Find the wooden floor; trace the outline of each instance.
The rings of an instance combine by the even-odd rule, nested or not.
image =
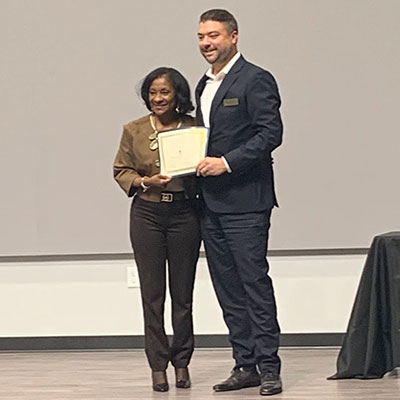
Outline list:
[[[169,393],[154,393],[150,385],[150,373],[143,351],[87,352],[0,353],[0,400],[28,399],[33,400],[102,399],[106,400],[187,399],[199,400],[271,398],[259,396],[257,387],[232,392],[214,393],[211,388],[213,384],[227,377],[232,365],[230,350],[196,350],[191,365],[192,389],[176,389],[172,384]],[[400,379],[386,377],[376,380],[353,380],[327,381],[326,377],[334,373],[338,349],[282,349],[280,353],[283,363],[282,375],[284,386],[284,393],[271,397],[275,399],[311,400],[336,399],[354,400],[359,399],[371,400],[398,399],[400,395]],[[168,371],[170,380],[173,384],[173,371],[171,367]]]

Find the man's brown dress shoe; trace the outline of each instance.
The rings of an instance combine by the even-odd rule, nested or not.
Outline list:
[[[260,395],[274,395],[282,392],[282,382],[279,374],[271,373],[265,373],[261,375],[261,380]]]
[[[176,382],[176,387],[179,388],[185,389],[190,388],[191,384],[188,368],[186,367],[184,368],[175,368]]]
[[[242,367],[233,370],[228,378],[222,382],[213,386],[214,391],[219,392],[225,391],[236,390],[249,387],[260,386],[260,376],[255,368],[246,368]]]
[[[167,379],[166,371],[152,371],[152,386],[154,391],[161,392],[167,392],[169,389],[169,387]]]

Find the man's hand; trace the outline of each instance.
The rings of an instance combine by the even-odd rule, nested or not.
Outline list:
[[[199,163],[196,169],[196,175],[205,177],[208,176],[217,176],[222,174],[227,171],[227,168],[222,158],[220,157],[206,157]]]

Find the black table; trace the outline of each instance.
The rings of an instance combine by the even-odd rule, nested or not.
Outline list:
[[[337,373],[327,379],[341,379],[350,378],[369,379],[380,378],[386,373],[400,366],[400,232],[394,232],[375,236],[369,251],[362,275],[345,337],[337,362]]]

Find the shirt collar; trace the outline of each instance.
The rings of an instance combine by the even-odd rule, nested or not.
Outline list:
[[[223,68],[221,71],[219,71],[215,76],[212,72],[212,67],[209,68],[206,73],[207,74],[205,75],[213,80],[219,81],[217,80],[222,80],[229,71],[240,57],[241,56],[240,52],[237,52],[231,59]]]

